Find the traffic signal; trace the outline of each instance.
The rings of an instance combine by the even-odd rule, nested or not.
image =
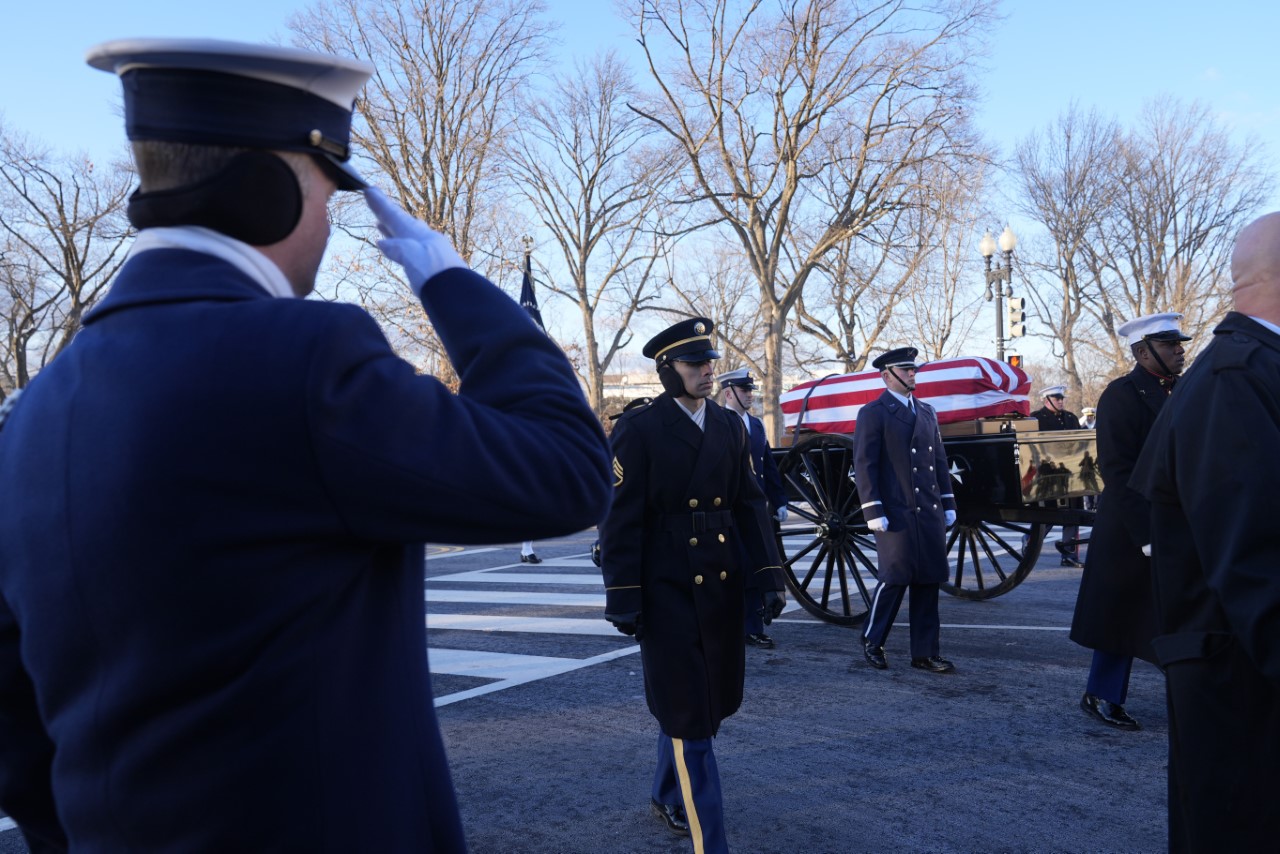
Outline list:
[[[1007,354],[1007,361],[1010,366],[1021,369],[1022,367],[1022,357],[1018,354]]]
[[[1023,337],[1025,333],[1025,321],[1024,298],[1018,297],[1008,297],[1007,304],[1007,317],[1008,333],[1007,337],[1012,338]]]

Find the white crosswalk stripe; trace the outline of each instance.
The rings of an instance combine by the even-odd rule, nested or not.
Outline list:
[[[545,558],[536,568],[520,563],[497,563],[489,568],[436,575],[428,578],[425,596],[427,605],[426,626],[433,631],[459,631],[511,636],[515,644],[520,636],[556,635],[607,638],[610,642],[602,653],[584,658],[533,655],[526,652],[463,649],[432,645],[428,653],[433,674],[494,680],[478,686],[436,697],[437,707],[572,671],[639,652],[639,645],[626,641],[604,617],[605,599],[602,578],[587,554]],[[544,616],[511,612],[512,607],[571,609],[583,616]],[[500,549],[469,549],[434,552],[428,559],[479,554]],[[570,592],[539,589],[553,586],[593,592]],[[475,613],[457,613],[459,606],[474,606]],[[587,572],[568,572],[564,570],[591,570]]]

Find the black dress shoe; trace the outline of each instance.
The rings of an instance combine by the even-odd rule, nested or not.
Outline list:
[[[651,798],[651,811],[653,815],[663,822],[667,829],[673,833],[682,836],[689,836],[690,832],[683,805],[660,804]]]
[[[935,673],[947,673],[954,672],[955,668],[953,663],[938,656],[932,656],[923,658],[913,658],[911,662],[911,667]]]
[[[1141,728],[1138,722],[1126,713],[1122,705],[1103,700],[1086,692],[1082,697],[1080,705],[1083,711],[1091,717],[1103,723],[1116,728],[1126,730],[1137,730]]]
[[[1060,566],[1067,567],[1080,568],[1084,566],[1081,562],[1074,558],[1063,555],[1060,561]]]
[[[870,646],[865,638],[863,640],[864,656],[865,660],[874,668],[880,670],[888,669],[888,665],[884,653],[883,648],[879,646]]]
[[[775,642],[769,635],[762,633],[751,633],[746,635],[745,641],[747,645],[765,649],[772,649],[776,646]]]
[[[521,563],[539,564],[543,561],[534,553],[527,555],[521,555]]]

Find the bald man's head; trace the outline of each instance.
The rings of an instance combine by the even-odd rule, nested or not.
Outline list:
[[[1234,305],[1238,311],[1276,323],[1280,323],[1280,212],[1273,212],[1259,218],[1244,228],[1237,237],[1231,260]]]

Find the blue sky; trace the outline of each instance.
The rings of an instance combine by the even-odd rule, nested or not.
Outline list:
[[[991,21],[991,50],[979,79],[986,100],[976,119],[978,127],[1008,155],[1018,140],[1050,122],[1073,101],[1129,124],[1135,119],[1144,101],[1165,93],[1203,101],[1237,135],[1253,134],[1267,146],[1274,164],[1280,164],[1280,100],[1274,42],[1280,30],[1280,5],[1251,0],[1226,0],[1194,6],[1184,0],[1005,0],[1002,20]],[[121,122],[116,113],[118,85],[112,76],[89,69],[82,60],[87,47],[110,38],[146,36],[201,36],[259,41],[286,40],[289,15],[308,5],[300,0],[218,0],[212,3],[92,2],[81,0],[10,2],[0,34],[0,79],[4,80],[0,116],[11,131],[22,131],[62,152],[84,150],[99,159],[124,151]],[[550,19],[560,22],[564,61],[610,46],[634,61],[639,50],[607,0],[548,0]],[[1280,189],[1269,207],[1280,209]]]
[[[1142,0],[1007,0],[1004,21],[992,21],[992,51],[981,79],[987,100],[978,120],[980,128],[1007,151],[1026,133],[1049,122],[1073,100],[1127,121],[1134,117],[1144,100],[1165,92],[1206,101],[1224,121],[1241,133],[1256,133],[1280,159],[1280,100],[1274,42],[1280,31],[1280,5],[1251,0],[1221,0],[1212,4]],[[112,151],[123,139],[113,109],[116,85],[111,77],[84,66],[83,51],[96,42],[118,37],[179,35],[261,40],[285,37],[288,16],[306,5],[298,0],[218,0],[212,3],[86,2],[80,0],[10,3],[0,35],[0,79],[5,80],[0,112],[10,129],[22,130],[62,150]],[[564,56],[591,54],[598,46],[614,46],[625,55],[634,55],[634,44],[606,0],[550,0],[550,17],[563,23]]]

